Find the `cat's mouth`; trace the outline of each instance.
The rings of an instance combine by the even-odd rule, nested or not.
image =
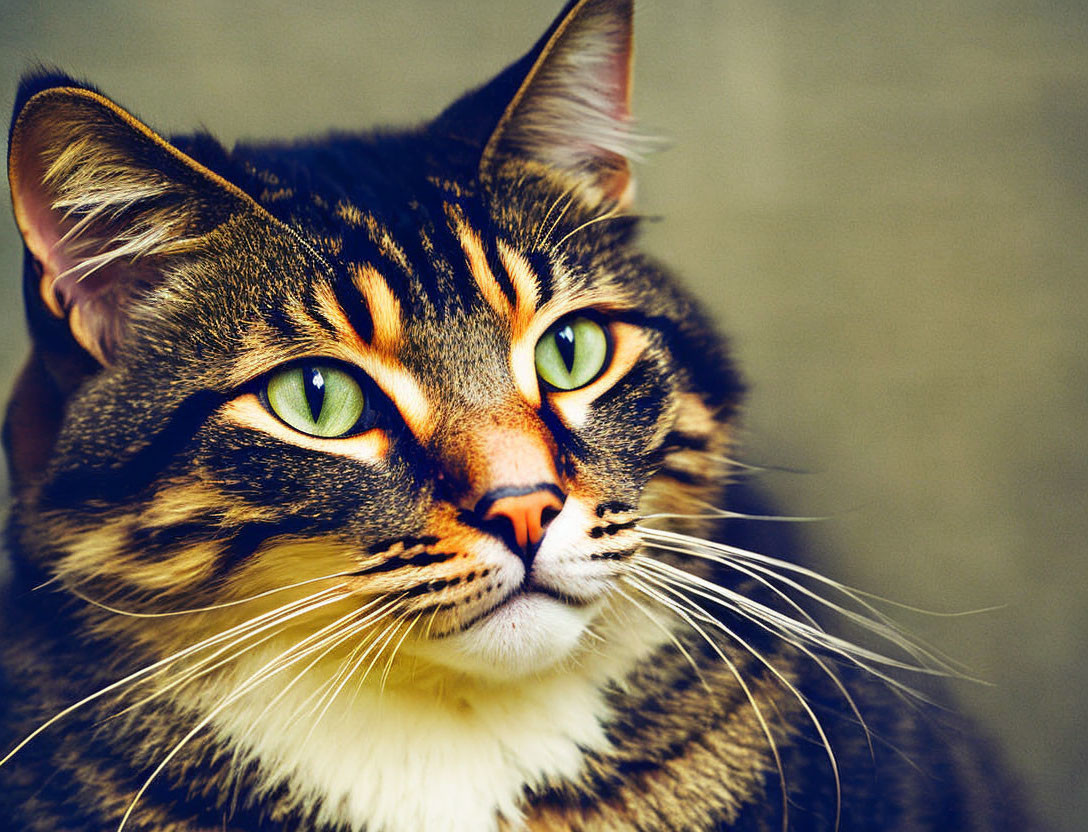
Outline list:
[[[416,653],[449,668],[478,677],[506,680],[542,671],[557,664],[577,650],[588,627],[598,614],[600,600],[576,596],[540,582],[530,574],[521,583],[489,606],[465,617],[445,633],[433,635],[410,648]]]
[[[474,580],[456,579],[453,592],[437,598],[437,610],[423,637],[411,640],[411,651],[436,663],[471,675],[500,680],[542,671],[577,653],[612,595],[617,571],[612,563],[632,553],[631,542],[618,533],[627,529],[618,527],[614,535],[591,533],[603,524],[592,507],[570,495],[534,552],[521,553],[494,534],[476,543],[478,562],[488,564],[487,572],[473,572]]]
[[[594,604],[595,600],[572,595],[543,584],[529,574],[520,585],[495,602],[492,606],[460,622],[456,628],[438,638],[448,638],[464,632],[509,607],[534,598],[546,598],[576,609],[584,609]]]
[[[581,597],[546,584],[537,578],[531,571],[519,586],[496,605],[496,608],[522,595],[540,594],[551,598],[574,607],[584,607],[592,603],[594,599],[586,597]]]

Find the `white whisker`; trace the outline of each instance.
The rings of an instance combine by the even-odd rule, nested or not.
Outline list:
[[[190,655],[218,644],[250,629],[254,632],[260,632],[324,605],[335,602],[346,596],[336,593],[343,587],[332,587],[310,596],[257,616],[152,663],[104,687],[60,711],[29,734],[0,760],[0,767],[6,763],[30,742],[50,727],[71,713],[115,691],[160,675],[167,670],[171,664]],[[284,615],[284,610],[291,610],[290,615]]]
[[[396,655],[407,636],[418,621],[422,613],[418,613],[416,617],[411,621],[406,629],[392,649],[382,674],[379,688],[381,693],[384,693],[385,687]]]
[[[663,580],[671,580],[686,591],[722,606],[754,623],[758,626],[797,647],[806,641],[838,655],[893,687],[901,690],[919,700],[930,702],[925,695],[877,669],[874,664],[929,675],[945,675],[942,671],[921,667],[884,656],[791,618],[776,610],[704,579],[646,557],[639,564],[656,573]]]
[[[341,644],[362,632],[395,607],[400,598],[390,600],[376,610],[367,612],[374,606],[380,603],[380,598],[351,612],[312,634],[309,638],[319,638],[347,624],[345,632],[334,634],[330,640],[331,646],[288,682],[266,705],[252,721],[250,728],[242,737],[246,737],[267,713],[317,664],[330,652]],[[295,711],[285,721],[285,725],[293,723],[297,719],[298,711],[306,705],[312,697],[321,695],[322,686],[298,706]],[[363,617],[356,621],[351,620],[361,615]]]
[[[968,678],[959,664],[908,635],[888,617],[863,598],[852,588],[830,579],[810,569],[766,555],[673,532],[639,528],[645,542],[651,547],[710,560],[737,571],[751,575],[750,569],[781,583],[839,614],[854,624],[884,639],[902,650],[918,662],[918,666],[904,664],[902,669]],[[844,607],[816,593],[808,587],[782,574],[779,569],[801,575],[841,593],[864,610],[867,615]]]
[[[825,661],[810,649],[802,639],[792,637],[779,627],[766,623],[755,615],[738,607],[722,598],[715,598],[693,589],[707,599],[728,609],[791,645],[819,667],[840,692],[865,732],[871,757],[873,753],[871,732],[855,701],[840,678]],[[802,609],[783,593],[758,576],[753,576],[778,595],[787,603],[794,608],[816,628],[821,629]],[[684,578],[692,577],[682,571],[670,567],[664,581],[675,581],[678,588],[691,589]],[[668,566],[643,558],[634,558],[636,567],[653,565]],[[848,656],[854,664],[869,672],[873,672],[865,664]]]
[[[719,454],[704,453],[704,457],[710,460],[722,463],[742,471],[749,471],[755,473],[784,473],[800,475],[808,475],[813,472],[782,466],[756,464],[743,462],[734,458]]]
[[[396,617],[379,632],[372,634],[350,654],[344,665],[349,668],[346,672],[338,672],[331,680],[326,682],[319,690],[324,691],[307,716],[311,717],[318,712],[301,744],[305,745],[309,740],[342,689],[350,679],[355,670],[373,649],[375,662],[386,642],[380,640],[396,630],[403,621],[403,617]],[[361,656],[356,663],[353,659],[365,645]]]
[[[615,591],[627,600],[641,612],[665,635],[681,654],[692,668],[705,691],[713,696],[713,691],[695,660],[672,631],[662,623],[639,602],[618,588]]]
[[[836,812],[834,829],[838,830],[841,818],[842,798],[841,778],[837,759],[823,725],[801,692],[786,678],[784,674],[765,657],[745,640],[713,616],[709,616],[711,623],[749,652],[754,658],[765,666],[794,697],[805,711],[821,740],[833,772],[836,791]],[[703,608],[688,599],[683,593],[676,592],[664,584],[657,584],[676,599],[689,603],[694,609],[702,610]]]
[[[790,523],[801,523],[822,522],[832,518],[825,516],[760,515],[743,513],[725,509],[721,509],[708,505],[707,511],[699,513],[687,513],[661,512],[644,515],[640,518],[640,522],[669,519],[691,519],[700,520],[723,519],[740,519],[745,520]]]
[[[736,681],[750,704],[768,744],[778,772],[783,806],[783,832],[788,832],[788,791],[785,773],[778,747],[767,721],[749,686],[732,660],[727,657],[719,645],[693,620],[689,614],[673,600],[648,586],[639,578],[632,575],[625,575],[623,579],[626,583],[649,597],[653,598],[677,615],[703,639],[724,664]]]
[[[549,207],[545,215],[539,224],[530,247],[530,251],[537,251],[541,245],[554,230],[554,226],[550,228],[545,233],[545,227],[553,212],[558,205],[564,198],[568,198],[567,208],[569,205],[569,200],[573,195],[573,188],[565,191],[558,196],[553,201]]]
[[[62,589],[74,595],[81,600],[111,613],[137,618],[159,618],[210,612],[237,606],[314,583],[331,579],[352,576],[352,572],[338,572],[285,585],[246,597],[203,607],[152,613],[145,613],[121,609],[94,599],[69,586],[63,586]]]
[[[114,720],[143,706],[191,682],[204,677],[233,662],[252,650],[282,634],[286,627],[272,632],[232,653],[219,661],[214,660],[251,638],[249,634],[233,641],[206,657],[203,657],[180,673],[177,677],[161,688],[129,705],[120,711],[106,718],[103,722]]]
[[[570,231],[557,241],[553,248],[558,249],[568,239],[575,234],[592,225],[602,222],[620,218],[637,216],[635,214],[627,213],[616,210],[613,210],[585,222]]]
[[[133,798],[121,819],[117,832],[122,832],[138,803],[151,784],[188,742],[207,726],[224,710],[250,691],[316,652],[321,650],[328,644],[328,639],[337,636],[329,636],[300,650],[300,646],[314,641],[318,634],[329,629],[333,625],[329,625],[277,655],[248,677],[229,694],[225,696],[200,719],[194,727],[179,740],[145,780]]]

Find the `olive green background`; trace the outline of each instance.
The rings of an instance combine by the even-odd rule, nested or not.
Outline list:
[[[957,684],[958,696],[1002,742],[1055,829],[1080,829],[1088,812],[1087,604],[1088,441],[1088,4],[1077,2],[801,0],[645,1],[637,13],[636,110],[646,130],[669,137],[670,145],[638,170],[640,208],[663,219],[647,226],[647,246],[671,263],[706,300],[729,333],[753,387],[746,423],[747,460],[806,470],[766,478],[790,513],[831,516],[806,528],[833,576],[894,599],[940,611],[1002,608],[968,617],[898,616],[994,685]],[[39,60],[87,77],[163,132],[187,131],[201,124],[223,139],[296,136],[322,130],[419,121],[521,54],[548,24],[560,1],[231,3],[58,2],[0,4],[0,109],[8,111],[18,75]],[[26,350],[18,287],[22,247],[7,216],[0,231],[0,374],[5,388]]]

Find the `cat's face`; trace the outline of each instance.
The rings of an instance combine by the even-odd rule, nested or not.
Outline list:
[[[616,582],[639,545],[635,519],[662,506],[687,508],[717,493],[737,386],[718,341],[685,295],[633,248],[629,171],[623,154],[629,39],[591,15],[559,29],[533,53],[516,85],[504,78],[452,109],[424,133],[278,150],[238,148],[231,157],[202,139],[167,144],[97,93],[49,81],[25,92],[13,133],[11,165],[16,214],[28,245],[27,285],[38,351],[19,389],[48,403],[10,416],[20,497],[15,526],[22,548],[46,573],[95,601],[138,613],[215,607],[171,622],[103,614],[94,626],[163,655],[267,611],[299,610],[310,633],[338,621],[362,628],[380,621],[380,638],[424,662],[476,676],[503,678],[542,671],[583,650],[597,622],[624,604]],[[598,27],[594,73],[569,58]],[[482,123],[466,164],[450,163]]]

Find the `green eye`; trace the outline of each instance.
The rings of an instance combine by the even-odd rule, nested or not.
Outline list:
[[[268,381],[265,391],[266,400],[272,412],[287,424],[302,433],[325,438],[343,437],[355,428],[364,412],[366,403],[362,388],[349,374],[333,366],[315,364],[296,366],[276,372]]]
[[[609,339],[603,325],[583,315],[564,319],[547,331],[537,344],[535,350],[536,369],[540,378],[551,387],[558,390],[572,390],[586,386],[600,375],[605,366],[609,351]]]

